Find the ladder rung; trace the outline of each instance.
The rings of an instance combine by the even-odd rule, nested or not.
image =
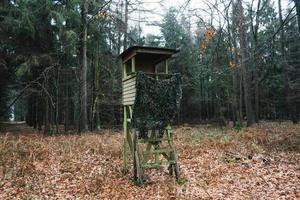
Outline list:
[[[167,163],[169,164],[175,164],[177,163],[173,160],[172,160]]]
[[[157,163],[146,163],[148,164],[144,164],[141,166],[145,169],[149,169],[158,168],[162,167],[162,165]]]
[[[150,163],[142,164],[142,167],[146,169],[150,169],[163,167],[163,166],[171,164],[175,164],[176,162],[172,160],[172,161],[163,162],[159,163]]]
[[[160,149],[158,150],[153,150],[154,153],[162,154],[163,153],[169,153],[175,151],[171,149]]]
[[[139,139],[140,144],[141,143],[154,142],[168,141],[170,139],[164,138],[162,139]]]

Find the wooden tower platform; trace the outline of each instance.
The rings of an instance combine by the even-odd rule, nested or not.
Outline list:
[[[144,174],[144,170],[154,168],[159,168],[167,165],[171,175],[175,174],[176,178],[179,179],[179,170],[173,142],[173,134],[171,128],[171,124],[165,127],[163,135],[157,130],[147,130],[147,138],[140,138],[138,128],[131,126],[133,115],[133,110],[136,94],[136,72],[141,71],[157,79],[166,79],[170,77],[169,71],[168,60],[174,54],[179,51],[172,49],[148,47],[133,46],[123,52],[120,56],[122,60],[122,102],[124,109],[124,119],[123,124],[124,134],[123,157],[123,170],[126,174],[129,168],[128,164],[129,156],[129,151],[133,161],[134,181],[138,184],[143,184],[145,180]]]

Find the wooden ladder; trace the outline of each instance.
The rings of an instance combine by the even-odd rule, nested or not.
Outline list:
[[[171,126],[167,126],[163,134],[163,138],[157,130],[152,130],[147,133],[148,137],[146,138],[138,139],[139,132],[135,129],[129,129],[132,117],[132,106],[124,106],[124,135],[123,158],[123,172],[128,174],[128,153],[130,150],[133,160],[134,182],[139,185],[145,183],[144,170],[147,169],[159,168],[163,166],[168,166],[170,176],[171,175],[175,174],[176,179],[179,180],[179,169],[173,141],[173,134],[171,130]],[[146,144],[146,148],[142,148],[140,144]],[[160,155],[162,155],[164,160],[160,160]],[[149,158],[153,155],[154,161]],[[162,149],[162,145],[166,145],[166,147]]]

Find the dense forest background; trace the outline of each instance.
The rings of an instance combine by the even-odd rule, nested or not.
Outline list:
[[[145,1],[119,0],[1,0],[0,5],[0,117],[3,122],[13,117],[17,121],[25,121],[31,126],[47,133],[52,133],[74,129],[81,131],[94,130],[109,126],[117,127],[122,124],[121,87],[121,75],[119,54],[130,46],[135,45],[154,46],[181,49],[179,53],[170,61],[171,72],[181,72],[183,79],[183,96],[178,123],[216,122],[222,124],[232,121],[236,127],[258,123],[261,119],[278,120],[291,120],[295,123],[299,121],[300,105],[300,0],[288,1],[288,6],[283,8],[280,0],[255,0],[251,1],[231,0],[221,0],[207,1],[206,5],[211,9],[190,9],[188,0],[184,1],[179,9],[171,8],[164,15],[163,20],[154,25],[160,27],[161,35],[143,34],[143,21],[132,16],[138,10],[140,15],[153,11],[140,8]],[[191,21],[191,16],[198,19]],[[205,13],[205,19],[201,14]]]

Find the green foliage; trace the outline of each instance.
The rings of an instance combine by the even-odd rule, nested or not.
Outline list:
[[[145,44],[146,46],[155,47],[159,47],[161,44],[161,40],[162,40],[161,36],[157,36],[152,34],[147,34],[146,38],[145,39]]]
[[[165,41],[165,46],[169,48],[175,48],[175,49],[180,47],[182,42],[183,36],[184,31],[182,27],[178,22],[176,18],[178,12],[175,8],[171,8],[165,16],[163,20],[163,22],[161,26],[161,31],[164,37]]]
[[[65,21],[65,19],[62,13],[58,12],[54,10],[51,10],[48,15],[48,21],[49,21],[58,28],[58,29],[61,34]]]
[[[129,46],[134,46],[138,45],[139,46],[143,46],[145,42],[145,38],[143,37],[142,36],[141,28],[139,27],[135,27],[131,29],[129,33]]]
[[[238,121],[234,127],[234,129],[238,132],[240,132],[243,128],[243,124],[239,122]]]
[[[79,38],[78,37],[77,33],[72,30],[68,30],[64,32],[64,41],[66,45],[67,48],[66,49],[68,53],[72,55],[76,55],[78,53],[77,46]]]
[[[16,76],[19,78],[29,73],[30,73],[30,69],[28,64],[26,63],[28,62],[25,62],[23,63],[18,67],[16,72]]]
[[[196,23],[180,10],[172,8],[166,13],[160,25],[161,35],[151,35],[143,36],[140,24],[129,24],[128,30],[124,30],[124,9],[118,6],[106,7],[100,13],[105,13],[105,17],[98,17],[98,11],[108,1],[89,1],[88,39],[87,44],[88,69],[87,76],[89,117],[94,117],[95,100],[97,96],[100,103],[110,107],[121,104],[121,96],[122,92],[121,81],[120,62],[117,57],[123,49],[124,41],[124,31],[128,34],[128,45],[141,45],[159,47],[177,48],[181,51],[169,61],[169,73],[180,73],[182,81],[182,105],[179,110],[182,121],[214,120],[218,118],[237,121],[237,114],[243,119],[244,106],[243,89],[240,65],[240,57],[237,8],[235,0],[228,11],[228,22],[221,26],[201,18]],[[68,90],[71,116],[76,120],[80,117],[80,94],[79,89],[80,81],[79,76],[82,28],[81,8],[83,0],[54,1],[50,0],[19,0],[17,1],[7,1],[6,7],[0,8],[0,101],[2,112],[9,103],[11,93],[9,85],[18,85],[14,90],[21,90],[24,85],[34,80],[50,66],[55,66],[52,71],[46,73],[49,86],[48,91],[54,104],[61,108],[66,107],[66,90]],[[297,16],[290,15],[283,27],[285,59],[280,50],[280,32],[273,36],[280,27],[275,5],[266,0],[262,0],[261,5],[265,7],[258,14],[254,6],[244,4],[246,9],[247,46],[248,54],[246,63],[249,69],[251,93],[254,94],[253,75],[255,58],[258,66],[259,94],[260,117],[273,116],[284,118],[288,112],[285,107],[285,98],[284,70],[288,70],[288,77],[291,94],[291,104],[299,107],[299,34],[297,24]],[[255,26],[255,17],[260,13],[257,40],[257,51],[254,56],[253,47],[253,36],[250,25],[252,21]],[[203,43],[205,32],[209,29],[214,30],[214,34],[207,46],[205,53],[201,52],[200,48]],[[102,118],[114,121],[116,111],[110,112],[97,108]],[[43,96],[42,89],[36,85],[26,92],[24,102],[30,99],[33,90]],[[58,119],[63,121],[65,110],[51,110],[54,116],[58,111]],[[288,5],[287,12],[296,3],[300,4],[298,0]],[[42,86],[45,82],[44,77],[40,82]],[[70,85],[65,88],[65,80]],[[129,22],[132,16],[129,11]],[[8,113],[0,115],[8,117]],[[254,95],[251,100],[254,105]],[[90,119],[92,126],[94,121]],[[238,124],[236,130],[240,129]]]

